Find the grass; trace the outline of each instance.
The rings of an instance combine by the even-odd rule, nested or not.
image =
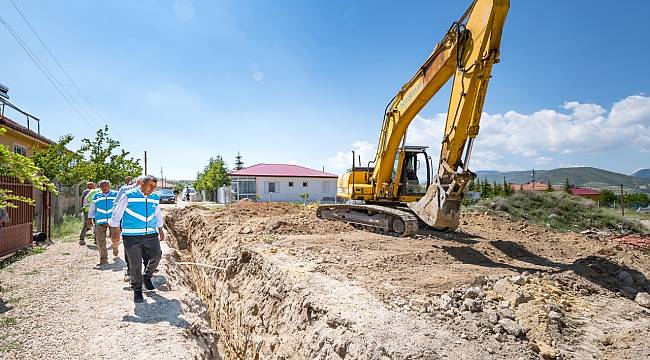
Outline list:
[[[82,224],[82,220],[79,216],[71,215],[64,215],[62,221],[55,223],[52,229],[52,238],[58,240],[68,241],[75,240],[81,229]]]
[[[21,250],[6,258],[0,261],[0,270],[4,269],[13,263],[18,261],[28,256],[43,253],[47,249],[43,246],[37,246],[33,247],[30,247],[26,249]]]
[[[15,317],[8,317],[0,319],[0,328],[2,327],[6,327],[13,326],[17,324],[17,321]]]
[[[485,208],[498,213],[506,213],[518,218],[526,219],[530,222],[548,226],[552,228],[564,231],[581,231],[589,229],[606,229],[616,232],[625,232],[644,233],[648,231],[638,220],[625,218],[606,209],[600,208],[593,201],[558,192],[546,193],[519,191],[507,198],[497,197],[490,199],[483,199],[474,207]]]
[[[2,334],[4,335],[0,335],[0,354],[4,353],[20,348],[21,344],[15,340],[7,341],[7,338],[10,336],[6,334]]]
[[[37,269],[34,269],[24,273],[24,275],[28,275],[29,276],[33,275],[37,275],[41,273],[41,271]]]

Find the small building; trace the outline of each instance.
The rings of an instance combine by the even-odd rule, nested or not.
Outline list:
[[[575,187],[571,187],[570,190],[571,195],[577,196],[590,199],[596,201],[600,200],[601,195],[600,191],[587,188]]]
[[[518,191],[547,191],[549,186],[548,182],[538,181],[534,181],[524,184],[512,184],[513,190]],[[551,189],[554,191],[562,191],[562,185],[551,185]]]
[[[296,165],[282,164],[268,164],[260,163],[243,169],[230,172],[231,186],[235,200],[248,199],[259,201],[303,202],[302,194],[309,194],[308,201],[334,202],[336,197],[336,183],[337,175],[332,174]]]

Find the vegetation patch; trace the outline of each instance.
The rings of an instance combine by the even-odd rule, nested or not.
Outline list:
[[[478,203],[477,208],[485,208],[497,213],[506,213],[518,218],[522,218],[534,223],[565,231],[581,231],[589,229],[605,229],[619,233],[644,233],[648,230],[637,220],[624,218],[605,209],[599,208],[596,203],[590,200],[573,196],[560,192],[541,192],[519,191],[508,197],[499,196],[489,199],[483,199]]]
[[[8,317],[4,318],[1,318],[0,321],[0,328],[2,327],[6,327],[13,326],[17,324],[17,321],[15,317]]]
[[[82,225],[82,221],[79,216],[71,215],[64,215],[61,221],[54,224],[52,228],[52,239],[60,240],[65,241],[70,241],[75,240],[78,235]]]
[[[21,250],[6,258],[0,261],[0,270],[4,269],[10,265],[28,256],[43,253],[47,247],[41,246],[33,246],[35,247],[30,247],[26,249]]]

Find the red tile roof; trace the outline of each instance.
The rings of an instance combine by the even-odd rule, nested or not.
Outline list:
[[[585,188],[573,187],[575,188],[571,188],[570,191],[572,195],[599,195],[601,194],[600,191]]]
[[[0,124],[31,137],[39,140],[47,144],[54,144],[55,142],[35,132],[30,129],[4,116],[0,116]]]
[[[335,178],[338,176],[336,175],[319,171],[296,165],[282,164],[267,164],[261,163],[239,170],[233,171],[228,174],[231,176],[257,176],[280,177],[302,177],[325,178]]]

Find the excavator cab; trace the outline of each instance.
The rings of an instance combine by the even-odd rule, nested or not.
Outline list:
[[[393,171],[393,182],[396,178],[394,175],[399,171],[401,175],[397,179],[399,182],[397,194],[399,197],[414,196],[419,198],[425,194],[431,182],[431,159],[426,152],[427,146],[406,146],[400,150],[401,153],[396,158],[396,162]],[[400,160],[402,163],[400,168],[399,164]]]

